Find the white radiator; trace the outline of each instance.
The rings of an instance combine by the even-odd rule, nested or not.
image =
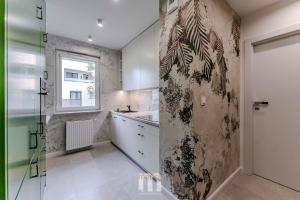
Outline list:
[[[93,145],[93,120],[86,120],[84,121],[67,121],[66,124],[66,151],[69,151],[78,149],[91,146]]]

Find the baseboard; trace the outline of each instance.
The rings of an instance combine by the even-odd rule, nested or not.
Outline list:
[[[216,190],[208,196],[207,200],[215,200],[220,193],[222,193],[227,187],[228,186],[232,183],[235,178],[239,175],[241,171],[241,167],[240,167],[230,175]]]
[[[215,200],[219,194],[223,192],[232,182],[240,173],[241,171],[241,167],[240,167],[230,175],[215,191],[209,195],[209,197],[205,200]],[[162,187],[162,193],[170,200],[178,200],[178,198],[176,196],[163,186]]]
[[[46,154],[46,157],[47,159],[57,157],[62,156],[66,154],[67,154],[67,152],[63,150],[62,151],[58,151],[49,153]],[[107,140],[108,141],[104,141],[93,144],[92,148],[95,147],[96,147],[107,144],[111,143],[111,141]]]
[[[94,144],[93,147],[96,147],[101,146],[106,144],[110,144],[112,142],[110,140],[106,140],[106,141],[99,142]]]
[[[67,153],[64,151],[58,151],[54,152],[48,153],[46,155],[46,159],[57,157],[65,155]]]
[[[166,188],[163,186],[162,187],[162,194],[163,194],[170,200],[178,200],[178,198],[171,192]]]

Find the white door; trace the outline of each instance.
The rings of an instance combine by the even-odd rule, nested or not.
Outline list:
[[[253,113],[254,121],[254,147],[253,145],[254,153],[254,173],[265,178],[299,191],[300,191],[300,35],[297,35],[258,45],[254,47],[253,68],[253,100],[257,102],[259,106],[254,106]]]

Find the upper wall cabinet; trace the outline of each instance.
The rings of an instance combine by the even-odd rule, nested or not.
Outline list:
[[[157,22],[140,35],[125,47],[122,50],[122,72],[123,86],[123,90],[135,90],[140,89],[159,88],[159,22]]]

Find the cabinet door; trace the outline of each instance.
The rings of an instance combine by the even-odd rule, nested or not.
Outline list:
[[[154,26],[150,26],[140,37],[141,37],[140,43],[141,41],[141,50],[140,48],[141,55],[141,59],[140,70],[141,78],[140,87],[141,89],[145,89],[154,87],[154,70],[155,66],[154,62],[155,58],[154,51],[154,43],[155,45],[154,36]]]
[[[119,146],[123,151],[127,153],[127,149],[126,142],[125,140],[127,139],[126,136],[127,127],[126,118],[123,117],[119,117],[120,121],[119,119],[120,126],[118,127],[120,128],[118,134],[119,142]]]
[[[138,137],[138,132],[136,126],[137,128],[137,121],[129,119],[128,119],[127,123],[128,125],[126,131],[126,145],[128,146],[127,151],[128,155],[132,157],[133,159],[137,161],[137,153],[139,148]]]
[[[158,127],[156,127],[142,123],[138,123],[140,138],[140,145],[141,157],[140,155],[141,162],[140,164],[148,171],[153,174],[159,173],[159,131]]]
[[[159,86],[159,81],[160,77],[159,73],[160,63],[159,52],[160,34],[160,21],[159,21],[154,24],[154,58],[153,63],[154,61],[153,68],[153,87],[158,88]]]
[[[111,136],[111,140],[115,145],[119,146],[118,137],[118,132],[119,120],[118,116],[114,115],[112,115],[111,122],[111,133],[110,138]]]
[[[146,30],[139,36],[135,39],[127,46],[122,50],[122,67],[123,89],[125,90],[129,90],[144,89],[155,88],[159,87],[159,21]]]
[[[120,117],[120,133],[119,131],[120,137],[120,146],[121,148],[126,154],[131,155],[131,147],[132,149],[131,140],[132,138],[130,137],[132,132],[132,127],[131,123],[133,121],[125,117]]]
[[[139,38],[138,38],[132,42],[126,47],[122,50],[122,72],[123,90],[135,90],[140,88],[139,84],[140,82],[140,69],[139,71],[140,63],[140,45]]]

